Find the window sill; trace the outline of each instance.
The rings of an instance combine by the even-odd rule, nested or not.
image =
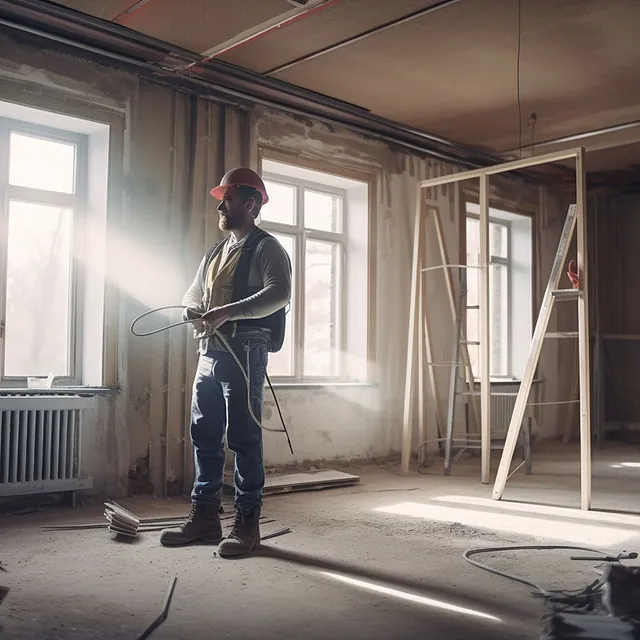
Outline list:
[[[39,388],[13,387],[0,387],[0,396],[21,395],[37,396],[58,395],[78,395],[86,397],[107,396],[116,394],[119,390],[105,387],[69,386],[63,387]]]
[[[282,380],[280,381],[272,381],[272,384],[275,389],[298,389],[302,390],[311,389],[336,388],[377,388],[379,383],[361,382],[337,381],[311,381],[307,382],[303,381],[290,381]],[[264,386],[268,389],[268,384]]]

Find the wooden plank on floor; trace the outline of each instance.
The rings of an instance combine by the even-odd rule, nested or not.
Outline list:
[[[263,492],[266,495],[277,493],[329,488],[340,486],[349,486],[357,483],[361,480],[359,476],[333,470],[320,470],[300,473],[286,474],[278,474],[267,476]]]

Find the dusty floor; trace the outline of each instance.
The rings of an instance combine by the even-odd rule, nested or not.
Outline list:
[[[12,588],[0,609],[3,637],[15,639],[134,639],[158,614],[171,576],[179,577],[168,620],[152,634],[152,639],[333,638],[391,639],[403,635],[438,638],[539,638],[540,606],[526,588],[467,565],[461,555],[466,548],[519,543],[579,544],[617,550],[624,548],[640,549],[640,517],[610,513],[583,513],[570,509],[489,501],[491,487],[479,485],[476,460],[461,460],[451,477],[443,478],[438,463],[425,475],[400,476],[395,468],[351,468],[363,478],[358,487],[266,497],[264,513],[277,522],[263,526],[264,532],[289,525],[294,533],[264,543],[261,554],[235,562],[216,558],[211,547],[166,550],[158,545],[158,533],[148,533],[132,544],[115,542],[106,530],[46,533],[41,524],[100,521],[100,506],[72,509],[54,508],[42,513],[0,517],[0,559],[11,573],[0,573],[0,583]],[[592,580],[591,563],[570,562],[568,553],[538,552],[487,557],[495,565],[546,585],[579,588]],[[573,504],[577,500],[572,469],[565,457],[535,466],[536,476],[517,476],[509,483],[509,499],[532,499],[549,504]],[[609,452],[599,468],[604,477],[594,479],[595,503],[614,501],[616,509],[634,510],[640,473],[627,451],[620,455]],[[140,515],[184,513],[181,501],[128,500],[125,504]]]

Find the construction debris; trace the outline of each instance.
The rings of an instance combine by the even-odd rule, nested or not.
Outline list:
[[[107,522],[97,523],[86,523],[62,525],[44,525],[42,530],[53,531],[76,531],[102,529],[107,529],[121,538],[136,538],[139,534],[158,531],[169,528],[179,527],[184,522],[186,515],[178,517],[173,516],[140,518],[130,511],[115,502],[106,502],[104,514]],[[261,537],[264,540],[286,534],[292,531],[288,528],[276,530]],[[273,519],[269,519],[265,516],[260,516],[260,524],[263,525],[277,522]],[[220,516],[222,522],[233,520],[234,514]],[[0,564],[0,569],[4,568]]]
[[[140,521],[137,516],[114,502],[112,503],[105,503],[105,508],[104,515],[107,519],[109,531],[118,535],[128,537],[136,537],[138,533],[138,529],[140,525]]]

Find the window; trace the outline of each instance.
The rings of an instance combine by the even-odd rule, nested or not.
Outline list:
[[[84,136],[8,119],[0,120],[0,189],[6,196],[0,203],[0,261],[0,374],[3,380],[25,381],[29,377],[55,377],[76,380],[80,375],[78,360],[79,329],[76,312],[82,293],[78,278],[76,258],[80,247],[86,176],[85,172],[86,142]]]
[[[490,267],[489,271],[490,337],[491,341],[490,358],[490,373],[493,379],[521,378],[531,336],[532,275],[531,222],[528,217],[490,208],[489,239]],[[473,267],[480,265],[480,231],[479,206],[473,203],[467,203],[466,232],[466,262],[471,268],[467,269],[467,318],[466,327],[469,353],[475,378],[479,377],[480,346],[472,343],[480,341],[480,286],[481,270]]]
[[[269,370],[273,377],[299,381],[365,379],[366,373],[366,329],[367,251],[362,252],[363,244],[367,246],[368,208],[367,184],[275,162],[263,160],[263,176],[270,199],[261,211],[261,226],[277,237],[291,258],[293,273],[293,294],[287,318],[287,331],[282,351],[270,355]],[[357,241],[352,238],[353,227],[356,222],[360,230],[360,237]],[[353,322],[359,322],[359,332],[354,329]]]

